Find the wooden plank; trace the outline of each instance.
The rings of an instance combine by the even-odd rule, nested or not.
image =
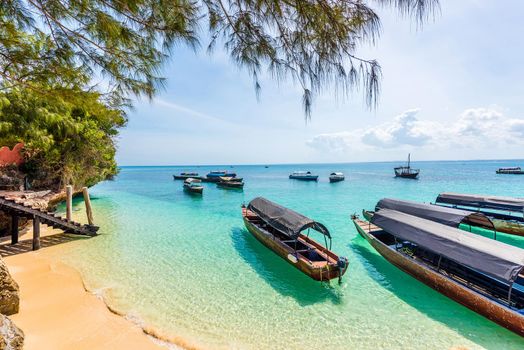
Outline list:
[[[16,215],[12,215],[11,218],[11,244],[15,244],[18,243],[19,235],[19,217]]]
[[[86,208],[86,213],[89,225],[93,225],[94,224],[93,217],[92,209],[89,195],[87,187],[83,187],[82,191]]]
[[[40,248],[40,220],[38,216],[35,216],[33,219],[33,234],[32,249],[33,251],[41,249]]]
[[[72,197],[73,189],[71,185],[67,185],[66,188],[66,219],[68,220],[72,220]]]

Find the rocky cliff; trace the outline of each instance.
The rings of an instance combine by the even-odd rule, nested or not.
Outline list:
[[[8,317],[0,314],[0,350],[19,350],[23,349],[24,337],[23,331],[18,328]]]
[[[19,308],[19,289],[18,285],[11,276],[3,260],[0,257],[0,313],[7,315],[10,315],[18,312]]]

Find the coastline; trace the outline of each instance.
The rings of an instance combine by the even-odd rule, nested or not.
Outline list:
[[[20,287],[20,312],[10,317],[25,333],[25,349],[108,349],[129,349],[133,348],[148,349],[181,349],[177,346],[157,339],[152,332],[142,328],[114,310],[101,299],[86,289],[80,273],[72,267],[60,261],[50,258],[41,251],[30,251],[3,257],[9,271]],[[60,230],[53,230],[46,227],[42,231],[42,237],[59,234]],[[26,230],[20,238],[22,242],[32,236],[31,230]],[[1,244],[8,249],[8,241]],[[41,249],[55,249],[56,245]]]

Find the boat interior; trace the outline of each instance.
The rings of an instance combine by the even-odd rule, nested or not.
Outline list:
[[[515,310],[524,314],[524,275],[520,274],[512,286],[505,282],[493,278],[481,272],[463,265],[459,264],[454,261],[425,249],[409,241],[399,241],[394,235],[382,230],[377,230],[369,233],[375,238],[390,248],[407,257],[425,265],[435,271],[457,282],[470,288],[483,295]],[[511,290],[511,295],[509,301],[508,298]]]
[[[327,248],[323,247],[317,242],[302,234],[301,233],[297,239],[293,239],[287,235],[269,225],[262,220],[254,213],[249,213],[246,217],[249,222],[271,235],[290,250],[290,253],[295,253],[316,266],[321,266],[328,263],[336,266],[337,258],[333,258],[334,254],[330,252]]]

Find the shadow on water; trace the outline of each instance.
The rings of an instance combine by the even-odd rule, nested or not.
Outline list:
[[[254,238],[247,230],[235,226],[231,231],[231,238],[235,247],[241,258],[253,268],[261,278],[280,294],[284,296],[289,296],[295,299],[301,306],[305,306],[326,301],[328,300],[335,304],[340,304],[342,301],[342,291],[336,286],[336,281],[332,281],[331,284],[321,283],[310,278],[289,264]]]
[[[372,278],[383,287],[408,304],[430,318],[445,325],[475,343],[487,348],[493,348],[498,340],[510,340],[513,344],[524,343],[522,338],[510,331],[490,321],[482,316],[439,293],[398,268],[390,263],[371,247],[362,237],[357,236],[349,246],[356,254]]]

